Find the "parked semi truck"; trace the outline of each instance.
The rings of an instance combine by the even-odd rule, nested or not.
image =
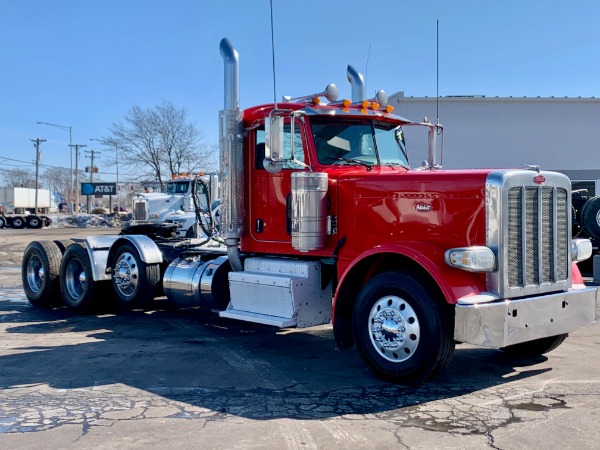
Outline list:
[[[174,224],[177,235],[184,237],[198,237],[207,234],[201,229],[218,220],[218,210],[211,199],[218,197],[218,178],[216,174],[205,174],[201,173],[196,175],[184,174],[174,174],[171,180],[166,181],[164,192],[145,192],[136,194],[133,199],[133,220],[135,224],[158,224],[167,223]]]
[[[443,170],[438,163],[437,137],[443,127],[428,121],[414,122],[392,114],[383,94],[365,101],[362,76],[349,65],[348,74],[353,98],[338,102],[336,86],[330,85],[322,93],[239,110],[238,53],[226,38],[219,45],[225,66],[225,107],[220,113],[220,170],[221,232],[202,242],[177,236],[163,223],[114,236],[92,236],[76,242],[33,241],[25,250],[22,269],[23,286],[30,302],[38,307],[60,303],[85,314],[107,305],[106,288],[110,288],[121,308],[138,308],[162,293],[176,306],[211,308],[224,318],[283,327],[304,327],[332,323],[336,343],[341,350],[355,346],[366,365],[379,377],[393,382],[414,384],[437,375],[449,364],[457,342],[503,349],[507,354],[536,356],[558,347],[571,332],[596,319],[597,288],[585,286],[575,263],[591,256],[590,240],[571,238],[571,187],[567,176],[537,169],[485,170]],[[429,157],[421,166],[411,166],[403,129],[415,126],[428,130]]]
[[[0,228],[8,227],[17,228],[39,228],[51,225],[51,219],[43,214],[48,214],[52,205],[51,192],[46,189],[37,189],[37,201],[38,211],[35,210],[36,202],[36,189],[17,187],[0,187]]]

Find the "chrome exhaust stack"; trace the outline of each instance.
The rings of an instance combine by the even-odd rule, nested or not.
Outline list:
[[[351,99],[353,103],[360,102],[365,99],[365,92],[364,94],[365,84],[363,75],[356,70],[353,66],[349,65],[347,67],[347,79],[351,85],[352,91],[352,97]]]
[[[243,230],[244,208],[243,146],[243,134],[242,115],[239,104],[239,55],[228,39],[224,37],[220,44],[220,52],[224,62],[224,110],[219,112],[220,132],[219,144],[220,148],[220,169],[221,219],[221,232],[226,241],[228,258],[233,271],[242,271],[243,267],[239,254],[238,248]]]

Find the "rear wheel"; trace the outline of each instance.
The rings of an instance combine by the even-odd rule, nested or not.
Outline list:
[[[397,383],[413,385],[433,377],[442,371],[450,362],[454,349],[452,313],[450,307],[426,287],[427,283],[416,274],[405,272],[387,272],[372,278],[359,293],[353,312],[353,330],[358,351],[365,364],[377,375],[383,379]]]
[[[132,245],[128,244],[124,244],[117,251],[114,261],[112,271],[112,285],[118,301],[121,307],[128,310],[143,307],[157,295],[158,287],[160,280],[160,268],[159,264],[148,264],[143,261],[137,249]]]
[[[27,223],[27,227],[30,228],[37,229],[42,228],[43,224],[43,219],[39,217],[34,215],[35,216],[28,216],[26,220]]]
[[[79,313],[91,313],[97,304],[95,292],[101,289],[101,283],[93,281],[93,275],[89,256],[83,244],[75,243],[67,248],[63,257],[60,269],[60,288],[63,300],[66,306]]]
[[[502,348],[503,351],[508,355],[521,358],[531,358],[539,356],[549,352],[555,349],[564,342],[568,335],[569,334],[560,334],[562,335],[553,336],[513,345]]]
[[[52,220],[48,217],[46,216],[42,216],[43,226],[48,227],[50,227],[52,224]]]
[[[24,218],[20,217],[21,216],[17,216],[13,218],[11,226],[14,229],[20,229],[24,228],[26,223],[25,222]]]
[[[0,229],[6,227],[7,223],[5,218],[0,216]]]
[[[60,304],[61,299],[60,294],[60,285],[59,278],[62,253],[56,244],[50,241],[34,241],[29,244],[24,253],[21,272],[23,288],[30,303],[35,306],[42,307],[46,307]]]

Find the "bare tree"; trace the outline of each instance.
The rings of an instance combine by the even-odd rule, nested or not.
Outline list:
[[[216,163],[216,153],[214,148],[205,144],[195,124],[187,121],[187,111],[183,109],[178,109],[169,102],[165,102],[151,109],[145,109],[135,106],[130,109],[122,122],[114,123],[110,129],[111,135],[101,140],[107,145],[117,146],[120,154],[119,164],[134,169],[139,179],[148,178],[154,179],[163,185],[165,178],[170,178],[171,174],[186,171],[212,171]]]
[[[46,188],[53,192],[62,194],[64,199],[67,200],[70,187],[70,168],[50,167],[45,169],[44,173],[40,177]]]
[[[2,170],[0,173],[3,179],[5,186],[12,187],[22,187],[35,188],[35,175],[30,171],[23,169],[10,169],[8,170]]]

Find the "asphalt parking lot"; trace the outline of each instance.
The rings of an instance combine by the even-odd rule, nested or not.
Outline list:
[[[278,330],[270,327],[227,320],[200,309],[172,310],[160,299],[152,310],[116,315],[78,316],[63,308],[47,310],[34,308],[25,300],[20,281],[20,256],[28,241],[112,233],[112,229],[49,229],[39,230],[0,230],[0,448],[22,449],[51,448],[248,448],[283,449],[466,448],[525,449],[600,448],[600,326],[597,321],[572,334],[564,344],[546,356],[531,360],[511,360],[500,351],[459,345],[450,366],[437,380],[412,388],[390,385],[375,378],[365,368],[355,351],[337,351],[330,326],[299,330]]]

